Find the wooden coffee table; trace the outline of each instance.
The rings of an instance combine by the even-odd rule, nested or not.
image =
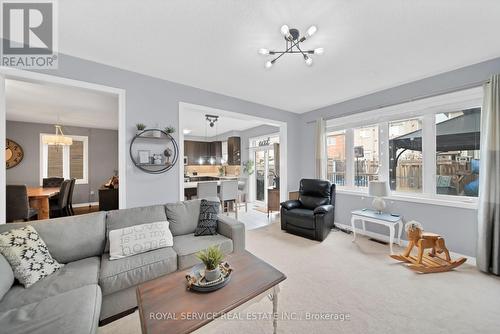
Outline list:
[[[248,252],[231,254],[226,259],[234,270],[230,282],[224,287],[219,290],[209,293],[199,293],[187,290],[185,277],[187,270],[179,271],[139,285],[137,289],[137,295],[142,331],[145,334],[161,333],[165,334],[174,333],[179,334],[190,333],[224,314],[233,310],[239,306],[267,293],[273,302],[273,321],[274,333],[276,333],[277,323],[277,310],[279,283],[286,279],[285,275],[270,265]]]

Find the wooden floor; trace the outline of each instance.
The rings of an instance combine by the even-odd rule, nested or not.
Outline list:
[[[93,205],[95,206],[76,207],[73,208],[74,210],[75,215],[81,215],[99,211],[99,206],[97,205]]]

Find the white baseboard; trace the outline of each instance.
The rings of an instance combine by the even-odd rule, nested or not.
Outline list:
[[[73,204],[73,207],[77,208],[82,207],[95,206],[99,205],[99,202],[91,202],[89,203],[85,203]]]
[[[356,233],[360,235],[362,235],[389,243],[389,236],[382,234],[369,231],[364,232],[361,228],[356,228]],[[450,255],[454,258],[463,257],[467,259],[466,263],[470,264],[474,266],[476,265],[476,258],[457,253],[450,251]],[[352,231],[352,229],[351,225],[342,224],[335,221],[335,225],[343,229],[347,230]],[[408,244],[408,241],[402,239],[402,244],[405,248]],[[396,236],[394,240],[397,240]]]

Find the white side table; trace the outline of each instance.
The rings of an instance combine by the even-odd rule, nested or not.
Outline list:
[[[403,227],[402,216],[394,216],[390,214],[386,213],[378,213],[377,211],[369,209],[363,210],[356,210],[352,211],[351,225],[353,233],[353,243],[356,238],[355,220],[361,220],[362,224],[363,232],[366,233],[366,229],[365,222],[369,222],[374,223],[381,225],[388,226],[390,233],[389,240],[390,238],[390,253],[393,254],[393,250],[392,246],[394,242],[395,226],[398,225],[398,245],[402,246],[401,245],[401,238]]]

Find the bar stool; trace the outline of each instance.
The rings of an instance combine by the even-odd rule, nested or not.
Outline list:
[[[225,208],[225,204],[231,202],[235,203],[234,204],[236,220],[238,217],[238,180],[229,180],[225,181],[221,181],[219,196],[223,211]],[[229,215],[229,207],[226,214]]]
[[[198,182],[197,185],[197,197],[198,199],[217,198],[218,196],[218,192],[217,190],[218,186],[218,182],[216,181],[208,181],[204,182]]]

